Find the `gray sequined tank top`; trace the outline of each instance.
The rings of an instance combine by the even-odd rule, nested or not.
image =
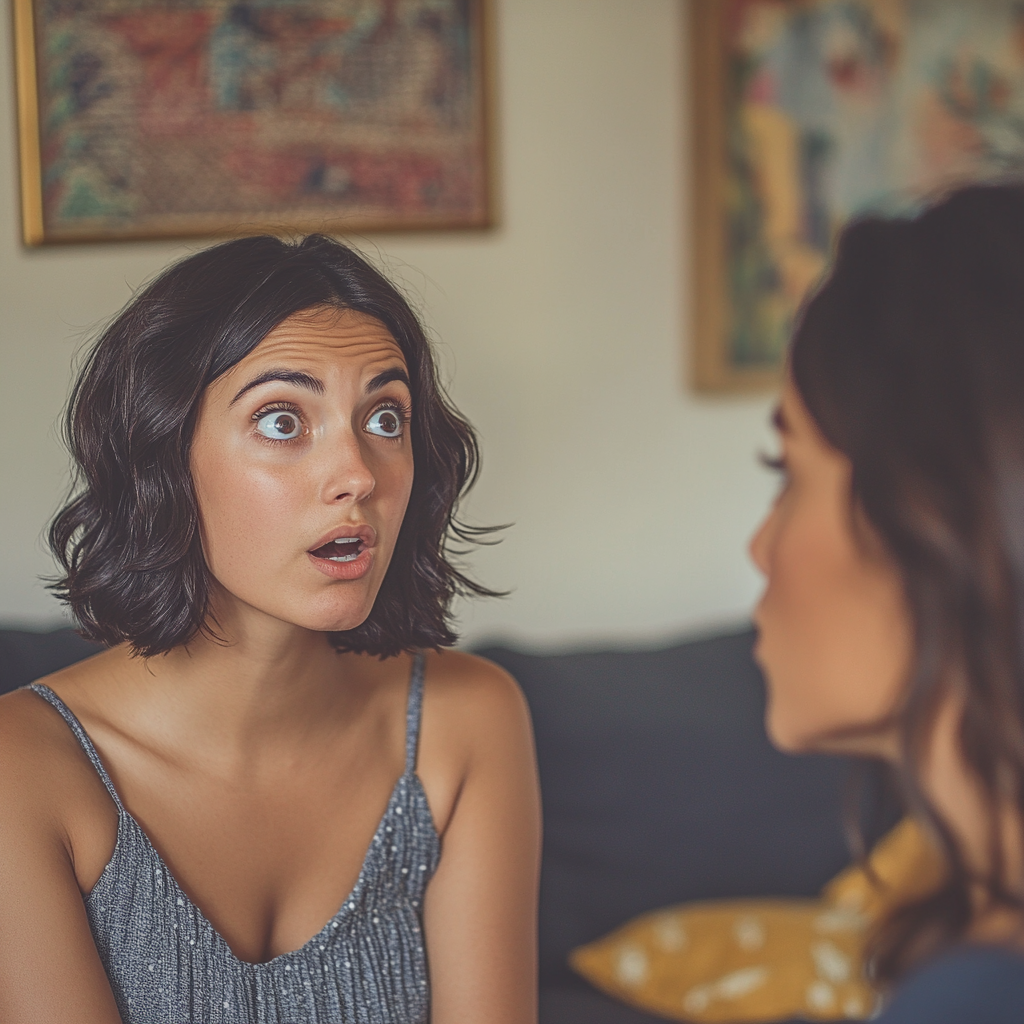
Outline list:
[[[35,683],[31,688],[61,714],[81,744],[118,808],[116,849],[93,889],[84,899],[92,933],[125,1024],[427,1024],[429,1017],[429,985],[422,927],[422,905],[425,888],[439,861],[440,843],[421,782],[415,772],[423,685],[423,655],[415,656],[407,709],[406,764],[367,852],[357,882],[337,913],[301,948],[260,964],[240,960],[176,881],[136,820],[124,807],[90,739],[72,712],[51,689]]]

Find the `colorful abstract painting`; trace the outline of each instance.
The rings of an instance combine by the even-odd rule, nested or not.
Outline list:
[[[39,241],[245,232],[268,228],[281,231],[480,226],[489,222],[483,11],[479,0],[16,0],[32,6],[33,54],[37,86]],[[32,145],[22,124],[22,145]]]
[[[799,303],[825,270],[837,232],[848,219],[865,214],[904,215],[955,184],[1020,176],[1024,165],[1024,4],[1018,0],[731,0],[714,4],[714,31],[721,54],[715,73],[723,125],[720,136],[723,181],[717,193],[723,236],[720,249],[725,265],[720,287],[726,310],[721,318],[723,375],[737,379],[750,372],[756,379],[779,367]]]

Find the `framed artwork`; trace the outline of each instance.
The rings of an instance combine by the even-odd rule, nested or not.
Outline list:
[[[867,214],[904,215],[957,184],[1021,177],[1024,166],[1024,4],[1013,0],[691,0],[695,170],[693,191],[695,332],[693,379],[698,390],[733,391],[777,387],[789,334],[801,302],[824,272],[838,231],[849,218]]]
[[[489,95],[489,0],[14,0],[18,91],[23,234],[26,243],[319,231],[333,232],[486,227],[493,221]]]

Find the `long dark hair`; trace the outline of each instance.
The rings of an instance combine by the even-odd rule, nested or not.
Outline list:
[[[899,570],[914,624],[914,662],[897,719],[902,755],[899,773],[910,810],[927,823],[937,838],[947,866],[947,880],[939,890],[896,911],[878,931],[874,945],[874,973],[883,984],[897,980],[923,958],[964,937],[975,913],[970,891],[980,884],[991,905],[1022,910],[1021,894],[1006,882],[1006,853],[999,820],[1009,801],[1024,823],[1024,190],[1013,185],[964,188],[911,220],[855,222],[842,235],[832,273],[804,309],[791,349],[791,373],[800,395],[828,442],[848,457],[852,465],[852,499],[867,517]],[[987,801],[991,871],[982,879],[972,874],[949,826],[927,796],[921,783],[922,758],[939,703],[955,689],[962,700],[961,750]]]
[[[451,543],[479,540],[486,530],[464,526],[456,518],[457,502],[475,480],[480,459],[475,434],[443,394],[423,327],[396,288],[353,249],[322,235],[311,235],[293,244],[265,235],[212,246],[173,265],[136,296],[101,334],[74,386],[64,429],[77,469],[76,492],[50,525],[49,543],[64,572],[51,588],[69,604],[85,637],[111,645],[128,642],[137,654],[152,656],[189,642],[200,630],[209,630],[209,580],[198,528],[198,508],[190,470],[190,450],[201,397],[206,387],[251,352],[274,327],[297,312],[324,306],[353,310],[378,319],[392,334],[407,361],[412,393],[412,434],[415,474],[411,497],[389,569],[369,617],[358,628],[329,635],[337,649],[389,656],[405,650],[454,644],[448,609],[456,593],[493,594],[455,568],[449,556]]]

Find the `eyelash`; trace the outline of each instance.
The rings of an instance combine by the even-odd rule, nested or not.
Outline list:
[[[393,437],[380,437],[384,441],[393,443],[402,441],[405,436],[405,429],[411,420],[411,404],[405,399],[387,399],[375,407],[370,414],[371,418],[375,414],[386,409],[391,410],[397,413],[403,428],[402,433]]]
[[[285,412],[297,417],[300,423],[305,427],[305,422],[298,406],[288,402],[275,402],[262,407],[251,415],[251,420],[254,424],[267,415],[277,412]],[[258,431],[253,431],[260,441],[274,446],[293,442],[299,438],[270,438]]]
[[[758,461],[763,467],[776,472],[785,473],[787,470],[787,465],[785,459],[781,456],[771,456],[763,452],[758,455]]]
[[[387,399],[373,409],[370,416],[385,409],[390,409],[397,413],[403,425],[403,433],[392,438],[381,437],[381,441],[400,442],[404,437],[404,429],[411,420],[411,407],[408,401],[396,399]],[[266,415],[276,412],[286,412],[296,416],[305,427],[305,421],[298,406],[287,402],[275,402],[262,407],[251,415],[251,421],[255,424]],[[270,438],[256,431],[257,436],[260,440],[273,445],[287,444],[293,442],[299,438]]]

